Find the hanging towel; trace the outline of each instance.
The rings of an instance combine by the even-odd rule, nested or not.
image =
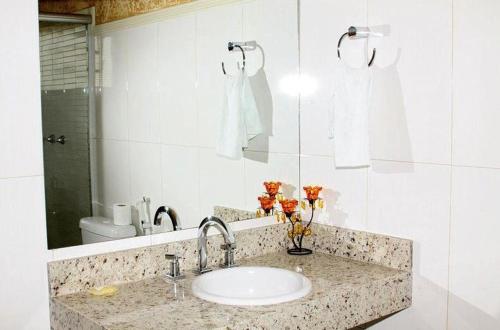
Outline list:
[[[255,100],[247,74],[244,70],[238,70],[237,75],[226,75],[224,102],[217,139],[216,148],[216,153],[221,156],[231,159],[237,160],[242,158],[244,149],[248,147],[248,142],[263,132],[263,130]]]
[[[335,73],[334,86],[333,107],[330,108],[329,115],[329,137],[334,141],[335,164],[336,168],[363,167],[370,165],[368,120],[369,116],[369,100],[371,91],[372,79],[371,69],[367,66],[363,68],[351,68],[341,62]]]

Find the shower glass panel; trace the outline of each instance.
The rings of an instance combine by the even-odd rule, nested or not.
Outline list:
[[[82,244],[79,226],[79,219],[92,215],[91,200],[89,126],[89,54],[87,24],[75,24],[47,23],[41,22],[39,26],[40,30],[41,92],[43,132],[44,167],[48,245],[50,249]]]

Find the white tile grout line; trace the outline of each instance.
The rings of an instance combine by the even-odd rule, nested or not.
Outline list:
[[[365,194],[365,201],[366,205],[365,208],[365,220],[364,218],[365,227],[366,231],[368,229],[369,217],[369,191],[370,181],[369,177],[370,171],[369,173],[369,168],[366,168],[365,171],[365,180],[366,184],[365,189],[366,189]]]
[[[157,142],[149,142],[134,140],[129,140],[110,138],[90,138],[92,139],[101,142],[105,141],[108,142],[133,143],[138,144],[144,144],[164,146],[171,147],[176,147],[189,148],[194,149],[194,148],[206,150],[214,150],[216,146],[209,146],[187,145],[177,144]],[[263,153],[276,155],[289,156],[299,156],[299,153],[283,152],[280,151],[276,152],[272,151],[254,150],[251,149],[246,152],[257,153]],[[308,155],[303,155],[306,156]],[[326,157],[328,156],[323,156]]]
[[[452,234],[453,208],[453,166],[450,170],[449,183],[449,199],[448,232],[448,248],[447,271],[447,287],[446,310],[446,329],[449,329],[450,289],[450,282],[451,274],[450,270],[451,258],[451,249],[452,245],[451,238]],[[454,30],[455,26],[454,15],[454,0],[452,0],[451,3],[451,75],[450,79],[451,93],[450,107],[451,105],[450,120],[450,161],[453,165],[454,137],[454,127],[453,123],[454,107],[454,96],[455,90],[454,81],[454,37],[455,35]]]
[[[17,179],[32,178],[36,178],[40,177],[44,178],[44,174],[42,172],[41,174],[23,175],[16,176],[12,176],[0,177],[0,181],[6,180],[4,181]]]
[[[164,170],[163,172],[164,166],[164,159],[163,146],[160,145],[160,151],[159,155],[160,159],[159,164],[160,162],[160,180],[161,184],[160,193],[160,199],[161,197],[160,205],[162,205],[166,199],[165,195],[164,188],[167,184],[165,181]],[[157,64],[156,71],[158,74],[160,63],[159,65],[160,56],[159,51],[160,53],[160,25],[158,22],[156,25],[156,62]],[[161,115],[160,100],[159,94],[160,96],[160,81],[158,75],[156,83],[158,96],[157,102],[158,104],[158,120],[161,124]],[[160,126],[159,134],[161,139],[161,125]],[[156,219],[150,219],[153,221]]]
[[[446,166],[456,168],[464,168],[481,169],[496,170],[500,170],[500,167],[485,166],[469,165],[460,164],[440,163],[433,162],[417,161],[406,161],[402,160],[382,159],[376,159],[374,158],[370,161],[390,162],[397,163],[410,164],[423,165]],[[327,158],[331,159],[334,157],[330,155],[301,154],[300,157],[310,157]]]
[[[368,229],[369,217],[369,186],[370,182],[369,178],[370,172],[369,168],[366,168],[365,173],[365,184],[366,182],[365,190],[366,188],[365,195],[365,204],[366,202],[365,211],[365,220],[364,218],[365,225],[365,229]],[[365,11],[366,15],[365,20],[366,26],[369,26],[369,9],[368,0],[365,0]],[[368,39],[367,42],[369,41]]]
[[[302,167],[300,154],[302,154],[301,133],[301,121],[302,99],[302,94],[299,88],[298,101],[298,113],[298,156],[299,154],[298,161],[298,180],[299,190],[298,195],[300,201],[302,198],[302,191],[300,188],[302,185],[302,178],[301,171]],[[301,53],[301,4],[302,6],[301,0],[297,0],[297,35],[298,59],[298,65],[299,85],[300,81],[302,72]]]
[[[200,42],[199,29],[199,14],[197,11],[194,15],[194,44],[193,46],[195,66],[194,64],[195,78],[194,95],[195,99],[194,102],[196,118],[196,140],[198,144],[200,140],[200,112],[199,91],[200,69],[199,65],[200,56],[198,52],[198,47]],[[200,166],[200,162],[201,158],[200,153],[200,147],[196,150],[197,174],[196,182],[197,190],[196,200],[197,206],[197,212],[196,216],[201,219],[201,201],[202,197],[201,193]]]
[[[242,203],[245,207],[246,210],[247,206],[247,188],[249,185],[247,174],[247,157],[246,159],[244,155],[242,157],[242,165],[243,187],[242,186],[243,193],[243,198]],[[241,14],[241,21],[240,40],[246,40],[246,33],[245,29],[246,21],[247,16],[246,18],[245,4],[242,4],[240,8]],[[247,151],[243,150],[243,154]]]

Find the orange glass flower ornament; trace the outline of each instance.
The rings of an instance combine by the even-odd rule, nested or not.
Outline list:
[[[319,193],[323,188],[320,186],[305,186],[303,188],[306,193],[306,197],[307,199],[311,204],[315,202],[319,197]]]
[[[275,199],[273,196],[259,196],[258,199],[260,203],[261,207],[266,213],[266,214],[270,212],[273,208],[274,207]]]
[[[280,201],[283,211],[286,215],[287,217],[291,217],[291,216],[295,211],[298,204],[298,201],[295,199],[285,199],[281,201]]]
[[[282,183],[278,181],[274,182],[275,181],[271,181],[269,182],[265,182],[263,183],[265,187],[266,191],[269,195],[269,196],[274,197],[279,193],[280,185],[281,187]]]

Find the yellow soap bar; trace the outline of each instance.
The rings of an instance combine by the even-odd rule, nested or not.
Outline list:
[[[99,287],[91,288],[89,291],[90,294],[96,296],[111,296],[117,293],[118,292],[118,288],[115,286],[105,286],[103,287]]]

